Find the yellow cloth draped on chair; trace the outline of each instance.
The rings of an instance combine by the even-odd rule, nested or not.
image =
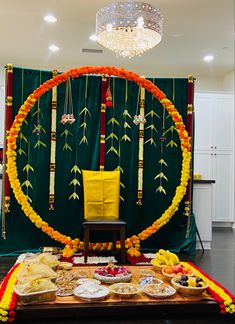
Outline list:
[[[119,218],[119,211],[120,189],[120,171],[98,171],[82,170],[83,181],[84,197],[84,218],[87,220],[114,220]]]

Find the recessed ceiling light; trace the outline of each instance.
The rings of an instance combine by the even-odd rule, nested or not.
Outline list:
[[[212,55],[207,55],[203,57],[204,61],[209,62],[213,60],[214,60],[214,56]]]
[[[88,38],[93,41],[97,41],[98,40],[98,36],[95,34],[92,35]]]
[[[59,47],[56,45],[53,44],[48,47],[50,51],[55,52],[59,51]]]
[[[58,20],[57,19],[55,16],[51,15],[45,15],[47,16],[43,16],[45,17],[43,18],[46,22],[50,23],[54,23]]]

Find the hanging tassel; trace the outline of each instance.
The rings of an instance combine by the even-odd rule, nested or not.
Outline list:
[[[112,99],[112,95],[110,85],[110,77],[109,75],[108,82],[108,86],[107,90],[105,94],[106,103],[106,107],[111,107],[113,106]]]

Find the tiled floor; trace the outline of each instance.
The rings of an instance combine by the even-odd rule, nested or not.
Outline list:
[[[202,255],[201,251],[197,251],[195,256],[189,259],[210,275],[221,284],[234,294],[235,294],[235,233],[232,229],[224,228],[213,228],[212,250],[207,250]],[[170,318],[152,318],[150,313],[148,318],[144,317],[142,318],[138,317],[137,319],[133,313],[133,318],[123,319],[125,318],[101,319],[100,318],[89,320],[82,319],[78,320],[64,320],[58,319],[55,321],[47,320],[41,321],[19,322],[23,324],[31,323],[29,324],[50,323],[73,323],[73,324],[77,323],[81,324],[85,323],[94,324],[133,324],[140,323],[151,324],[155,323],[168,324],[204,324],[235,323],[235,316],[225,317],[225,316],[218,318],[210,318],[209,313],[207,318],[185,318],[185,316]],[[5,275],[7,271],[12,265],[14,263],[15,257],[8,258],[0,257],[0,279]],[[181,256],[182,260],[186,256]]]

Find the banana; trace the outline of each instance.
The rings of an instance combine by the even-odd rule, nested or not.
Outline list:
[[[159,250],[156,254],[156,260],[159,264],[163,264],[166,265],[173,266],[179,263],[179,260],[177,255],[169,251],[170,250],[159,249]]]
[[[180,263],[179,260],[178,256],[176,254],[172,253],[171,254],[171,258],[175,266],[176,265]]]

